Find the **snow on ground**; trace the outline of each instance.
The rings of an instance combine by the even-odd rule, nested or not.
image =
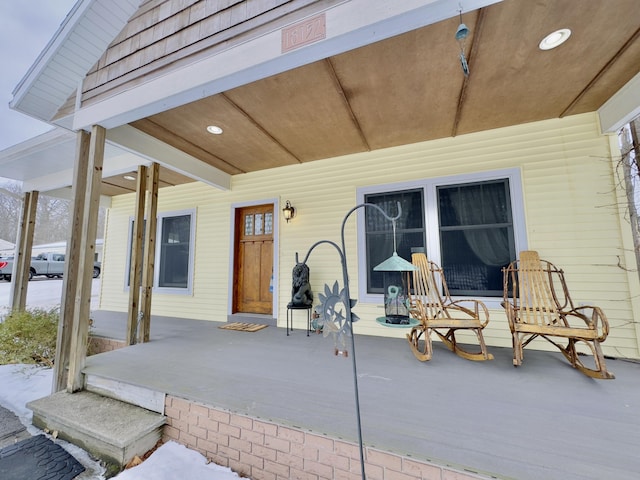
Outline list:
[[[50,309],[60,306],[63,280],[61,279],[50,279],[43,277],[36,277],[28,283],[26,304],[28,308],[35,308]],[[8,312],[10,301],[10,290],[12,284],[0,279],[0,318]],[[101,278],[92,279],[91,307],[92,311],[98,308],[99,300],[99,294],[101,286]]]
[[[241,478],[228,468],[207,462],[204,456],[175,442],[167,442],[160,447],[146,460],[140,465],[124,471],[114,478],[118,480],[174,480],[178,479],[201,480],[228,480]],[[16,413],[31,435],[43,433],[31,425],[32,412],[26,408],[27,402],[50,395],[52,380],[52,370],[28,365],[0,365],[0,405]],[[104,469],[89,457],[87,453],[76,447],[60,440],[56,440],[84,465],[87,471],[76,478],[80,480],[104,480]]]

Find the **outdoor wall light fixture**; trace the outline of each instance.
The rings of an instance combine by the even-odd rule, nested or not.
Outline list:
[[[283,215],[287,223],[293,218],[294,218],[296,213],[296,209],[292,206],[289,200],[287,200],[284,208],[282,209]]]
[[[136,177],[132,175],[124,175],[123,179],[124,178],[126,180],[132,181],[136,180]]]

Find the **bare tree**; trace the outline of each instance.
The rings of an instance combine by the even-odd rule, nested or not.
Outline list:
[[[41,194],[38,199],[34,237],[34,245],[49,243],[68,241],[68,236],[71,229],[71,201]],[[0,239],[15,243],[17,235],[22,207],[22,203],[20,199],[22,192],[19,184],[11,183],[1,187],[9,193],[0,192]],[[98,231],[101,237],[104,227],[105,209],[101,208],[99,212],[98,225]]]
[[[0,238],[15,244],[21,208],[22,203],[19,197],[21,197],[21,190],[18,184],[12,183],[7,183],[1,186],[6,192],[0,191],[0,220]]]
[[[638,271],[640,275],[640,220],[638,212],[638,207],[640,203],[640,119],[635,119],[619,131],[619,141],[622,153],[621,162],[623,170],[628,207],[630,224],[632,229],[637,272]]]

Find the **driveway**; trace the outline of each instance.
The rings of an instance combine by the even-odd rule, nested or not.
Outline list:
[[[63,280],[58,278],[50,279],[42,277],[36,277],[28,283],[27,304],[27,308],[40,308],[49,309],[60,305],[61,299]],[[3,280],[0,283],[0,317],[8,309],[10,302],[10,297],[11,283]],[[91,310],[98,308],[98,297],[100,289],[100,278],[92,279]]]

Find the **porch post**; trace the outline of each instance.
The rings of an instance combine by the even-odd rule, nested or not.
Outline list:
[[[26,299],[28,286],[30,267],[31,254],[33,243],[33,238],[35,227],[38,196],[38,191],[32,191],[24,194],[20,225],[17,242],[17,247],[14,260],[12,275],[11,291],[10,295],[11,299],[11,310],[24,310],[26,307]]]
[[[128,316],[126,345],[134,345],[137,341],[139,304],[140,296],[140,287],[142,274],[143,246],[144,218],[147,172],[147,166],[140,165],[138,168],[134,225],[134,232],[132,240],[129,279],[129,297]]]
[[[61,302],[60,316],[56,346],[56,353],[53,378],[52,393],[65,389],[67,385],[72,329],[75,306],[75,298],[78,287],[78,275],[81,259],[80,248],[82,233],[82,221],[84,213],[90,140],[90,134],[82,130],[77,133],[74,167],[74,175],[72,187],[72,207],[71,230],[69,234],[66,249]]]
[[[142,283],[142,296],[141,300],[142,312],[142,328],[138,338],[139,342],[148,342],[150,335],[150,321],[155,262],[156,229],[157,225],[157,212],[159,169],[160,165],[154,162],[148,170],[147,187],[146,223],[145,232],[144,259]]]
[[[91,130],[84,200],[85,204],[82,214],[82,219],[80,233],[79,259],[72,326],[67,391],[71,393],[83,389],[84,380],[82,370],[85,364],[88,338],[91,291],[98,215],[106,134],[106,130],[98,125],[94,125]]]

